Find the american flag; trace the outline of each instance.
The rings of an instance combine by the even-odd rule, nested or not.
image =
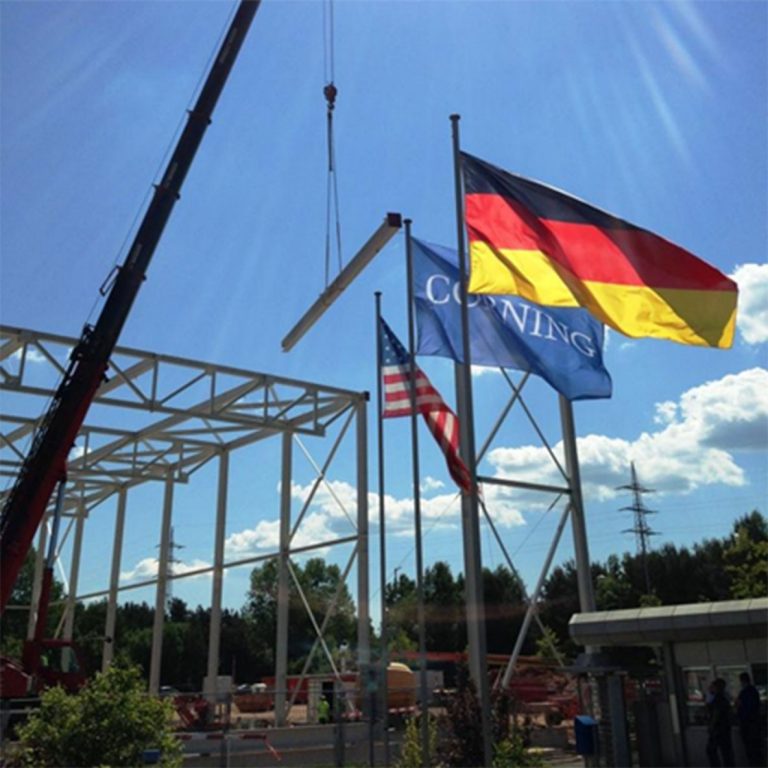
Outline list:
[[[449,472],[452,478],[464,492],[471,493],[473,484],[468,469],[459,455],[459,425],[457,417],[447,405],[421,369],[416,365],[415,372],[416,396],[416,411],[421,413],[430,431],[445,455]],[[410,356],[383,318],[380,319],[381,358],[380,362],[384,397],[383,414],[385,418],[411,415]]]

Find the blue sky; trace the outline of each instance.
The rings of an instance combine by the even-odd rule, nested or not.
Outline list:
[[[461,113],[462,148],[501,167],[555,185],[676,242],[737,279],[740,285],[739,329],[733,350],[715,351],[609,334],[605,358],[615,384],[612,400],[575,404],[592,556],[599,559],[634,548],[634,538],[621,533],[632,521],[618,509],[631,501],[613,488],[629,481],[629,462],[634,459],[641,481],[658,492],[647,499],[660,540],[686,544],[727,533],[736,517],[756,508],[766,511],[768,280],[768,142],[768,5],[758,2],[638,3],[572,2],[335,2],[336,141],[343,251],[348,260],[391,210],[413,219],[414,235],[451,246],[456,240],[449,114]],[[326,188],[323,4],[264,1],[249,33],[121,338],[123,345],[363,390],[375,391],[373,291],[383,290],[385,317],[403,340],[406,334],[403,239],[397,236],[292,353],[281,353],[280,340],[323,288]],[[94,306],[100,285],[124,248],[233,7],[226,2],[2,2],[0,64],[0,319],[6,324],[76,336]],[[230,553],[258,553],[273,545],[278,504],[276,444],[234,459],[228,536]],[[551,500],[488,490],[489,506],[524,578],[534,583],[556,524],[556,513],[543,513]],[[424,431],[421,452],[425,489],[425,562],[444,558],[461,571],[458,511],[441,456]],[[413,570],[410,463],[406,421],[387,424],[387,489],[390,499],[389,569]],[[212,473],[177,494],[175,533],[186,565],[210,562],[215,481]],[[519,415],[502,429],[480,471],[548,481],[554,478],[531,430]],[[123,561],[126,578],[151,570],[159,533],[160,492],[147,488],[133,496]],[[88,523],[81,586],[86,591],[106,586],[112,513],[107,504]],[[506,383],[488,371],[474,377],[478,444],[506,400]],[[530,386],[529,403],[554,444],[559,428],[556,397],[539,381]],[[329,492],[312,509],[311,539],[343,525]],[[445,360],[423,359],[421,364],[449,401],[453,400],[453,367]],[[339,497],[353,496],[356,474],[344,455],[330,481]],[[207,581],[178,582],[174,592],[193,603],[209,601]],[[241,605],[247,580],[245,572],[227,575],[226,602]],[[484,531],[484,564],[502,564],[502,554]],[[375,419],[370,415],[371,489],[375,490]],[[377,542],[372,538],[372,599],[377,601]],[[312,473],[302,468],[296,480],[297,502]],[[571,557],[570,536],[565,536],[555,561]]]

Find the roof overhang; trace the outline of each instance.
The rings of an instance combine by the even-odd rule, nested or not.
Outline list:
[[[768,598],[751,599],[641,608],[573,614],[569,624],[569,633],[576,644],[588,646],[623,646],[656,645],[667,642],[698,641],[760,637],[768,637]]]

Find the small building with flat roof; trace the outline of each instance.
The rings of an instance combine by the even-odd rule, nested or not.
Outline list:
[[[599,648],[610,657],[612,648],[652,647],[657,658],[657,696],[627,696],[629,708],[633,710],[640,765],[677,766],[704,766],[708,764],[705,750],[707,739],[707,720],[706,697],[709,685],[715,678],[723,678],[727,684],[727,693],[733,701],[740,690],[739,675],[746,671],[758,689],[764,716],[768,681],[768,598],[652,607],[574,614],[569,624],[569,632],[574,641],[593,650]],[[734,727],[732,736],[737,765],[748,765],[738,729]]]

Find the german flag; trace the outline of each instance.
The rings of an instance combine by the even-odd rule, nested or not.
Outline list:
[[[654,234],[555,189],[509,173],[468,154],[461,153],[465,192],[465,213],[470,246],[470,293],[518,295],[538,304],[563,307],[582,306],[607,325],[631,337],[656,337],[685,344],[725,348],[732,346],[736,319],[737,285],[725,275],[687,251]]]

